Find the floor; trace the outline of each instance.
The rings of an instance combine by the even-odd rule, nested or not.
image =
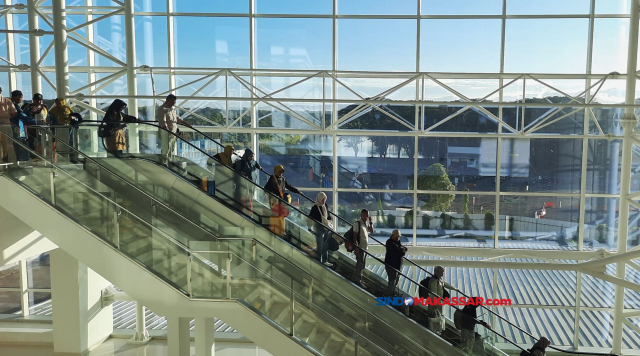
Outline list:
[[[168,356],[168,352],[166,340],[155,340],[144,346],[131,345],[127,345],[127,340],[123,339],[110,339],[105,342],[87,355],[89,356]],[[271,356],[268,352],[250,343],[216,343],[215,356]],[[2,345],[0,348],[0,356],[53,356],[53,346],[22,346]],[[191,351],[191,355],[195,355],[195,348],[192,342]]]

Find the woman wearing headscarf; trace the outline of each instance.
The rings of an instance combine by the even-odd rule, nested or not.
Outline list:
[[[456,321],[456,326],[459,325],[461,333],[461,347],[463,351],[471,352],[475,338],[475,325],[480,324],[487,328],[491,327],[485,322],[477,319],[477,309],[480,305],[480,303],[474,303],[472,304],[468,304],[461,310],[457,310],[454,314],[454,321]],[[458,320],[459,317],[459,324]]]
[[[288,190],[294,193],[304,196],[298,189],[290,185],[283,176],[285,169],[283,165],[278,165],[274,167],[274,173],[269,179],[264,187],[265,190],[282,199],[285,199],[285,190]]]
[[[232,145],[228,145],[224,147],[224,151],[225,152],[214,155],[214,158],[223,164],[229,167],[233,167],[233,163],[232,156],[234,153],[234,148]]]
[[[117,98],[110,106],[105,114],[103,121],[104,126],[100,128],[104,132],[102,136],[104,140],[105,150],[110,153],[120,157],[126,149],[126,138],[123,129],[127,126],[122,123],[129,122],[140,122],[136,117],[121,112],[128,106],[125,102]]]
[[[253,151],[247,148],[241,158],[235,162],[235,168],[238,173],[253,182],[257,182],[258,178],[258,173],[262,168],[259,163],[255,159],[255,155]],[[240,197],[235,197],[236,201],[239,200],[242,206],[252,212],[253,210],[252,204],[254,193],[254,184],[253,184],[242,179],[236,179],[236,185],[238,188],[236,193],[240,193]]]
[[[327,205],[326,206],[327,197],[324,192],[319,192],[317,195],[314,206],[310,209],[309,217],[315,221],[309,221],[309,228],[316,236],[317,254],[318,261],[330,267],[334,265],[328,262],[328,239],[332,237],[328,228],[331,228],[331,223],[329,220],[329,215]]]

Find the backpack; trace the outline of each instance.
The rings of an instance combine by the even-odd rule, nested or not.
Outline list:
[[[433,277],[431,276],[430,276],[420,281],[420,285],[425,288],[419,288],[419,297],[422,298],[428,298],[429,296],[429,291],[428,293],[429,288],[428,287],[430,280]]]
[[[357,234],[354,233],[353,226],[344,234],[345,242],[345,247],[348,252],[353,252],[355,249],[357,245]],[[359,232],[360,225],[358,221],[357,222],[359,227],[358,230],[358,234]]]
[[[420,281],[420,285],[425,288],[419,288],[419,297],[422,298],[426,298],[430,297],[430,293],[428,292],[429,288],[428,286],[430,281],[433,276],[430,276]],[[443,293],[442,297],[445,298],[450,298],[450,294],[447,290],[443,288]]]
[[[454,323],[455,327],[459,330],[462,330],[462,323],[464,316],[461,310],[460,309],[456,309],[456,310],[454,313]]]

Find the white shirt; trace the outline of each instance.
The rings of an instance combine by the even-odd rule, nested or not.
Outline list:
[[[158,108],[156,116],[159,122],[159,126],[168,130],[176,134],[178,127],[177,123],[178,121],[178,116],[177,112],[174,107],[168,108],[162,105]]]
[[[360,219],[355,222],[355,224],[358,224],[359,232],[358,247],[364,250],[368,250],[369,227],[371,227],[371,225],[368,221],[364,222]]]

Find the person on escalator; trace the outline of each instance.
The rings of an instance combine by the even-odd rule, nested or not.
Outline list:
[[[435,295],[430,294],[431,303],[428,304],[427,313],[429,317],[429,329],[438,334],[440,334],[444,329],[445,323],[443,313],[443,306],[438,304]],[[444,281],[445,270],[443,266],[435,266],[433,277],[428,280],[428,289],[439,297],[444,297],[444,290],[447,289],[460,292],[457,288]]]
[[[16,141],[14,144],[16,155],[18,161],[27,161],[29,158],[29,151],[23,146],[28,146],[27,140],[26,127],[29,125],[35,124],[35,120],[25,114],[20,105],[23,100],[23,92],[16,90],[11,93],[11,99],[17,112],[17,113],[11,120],[14,133],[13,137]]]
[[[259,170],[263,169],[255,158],[255,154],[251,149],[247,148],[241,158],[234,163],[235,169],[240,175],[257,184]],[[253,207],[252,203],[254,198],[254,193],[255,187],[253,183],[238,179],[236,182],[237,190],[240,194],[239,200],[240,200],[240,204],[251,212],[253,212]],[[237,197],[235,201],[238,201]]]
[[[231,168],[233,168],[233,161],[232,157],[234,153],[234,148],[232,145],[228,145],[224,147],[224,152],[218,153],[217,154],[213,156],[213,158],[225,165]]]
[[[365,267],[366,253],[368,246],[368,236],[374,232],[372,220],[367,209],[362,209],[360,219],[353,223],[353,234],[357,237],[354,252],[356,255],[356,264],[352,281],[363,288],[367,288],[367,285],[362,281],[363,271]]]
[[[48,125],[48,115],[49,115],[47,106],[44,103],[42,94],[38,93],[35,93],[32,98],[32,102],[21,106],[24,113],[30,117],[35,121],[36,125]],[[34,151],[37,149],[36,140],[37,133],[35,128],[27,128],[27,139],[29,147]],[[36,158],[35,156],[32,156],[32,160]]]
[[[99,134],[104,140],[105,150],[119,158],[123,157],[123,153],[126,149],[126,138],[123,129],[127,126],[123,123],[130,123],[141,122],[136,117],[123,113],[123,110],[128,106],[125,102],[117,98],[109,107],[105,114],[102,125],[99,130]]]
[[[545,356],[546,354],[546,348],[550,346],[551,343],[549,339],[545,337],[541,337],[533,346],[531,349],[523,351],[519,354],[522,356]]]
[[[49,113],[51,117],[52,124],[57,125],[70,125],[72,119],[71,115],[73,111],[66,103],[65,99],[61,97],[55,99],[55,105],[50,109]]]
[[[478,320],[477,309],[480,305],[478,302],[473,304],[467,304],[463,309],[455,311],[454,318],[455,326],[461,331],[461,346],[462,350],[469,353],[472,351],[475,339],[475,326],[478,324],[490,329],[490,325],[483,321]]]
[[[274,166],[274,173],[269,179],[264,187],[265,190],[282,199],[289,203],[291,202],[291,198],[289,194],[284,193],[285,189],[297,194],[304,196],[302,192],[288,183],[283,175],[285,171],[284,166],[280,165]]]
[[[5,163],[17,163],[17,158],[15,152],[13,143],[11,139],[13,136],[13,131],[11,123],[11,119],[17,114],[17,110],[12,102],[9,98],[5,98],[0,95],[0,131],[3,135],[0,135],[0,162]],[[2,93],[2,89],[0,87],[0,94]],[[5,138],[2,136],[8,136]]]
[[[158,108],[156,117],[159,122],[159,136],[161,140],[161,154],[163,158],[163,162],[166,166],[172,159],[176,152],[177,134],[179,132],[178,127],[178,123],[188,127],[192,127],[187,122],[179,118],[178,114],[175,108],[177,97],[170,93],[166,98],[165,102]]]
[[[399,280],[399,271],[401,270],[403,257],[407,253],[407,248],[401,244],[400,240],[401,234],[396,228],[392,233],[391,237],[386,241],[385,267],[388,277],[388,284],[385,296],[392,296],[395,294],[395,290]]]
[[[310,209],[309,217],[315,221],[309,221],[309,230],[316,235],[317,257],[318,261],[332,268],[332,263],[328,262],[328,255],[329,239],[333,238],[329,229],[332,228],[332,224],[329,218],[329,211],[326,204],[327,198],[326,194],[320,191],[317,195],[314,206]]]

